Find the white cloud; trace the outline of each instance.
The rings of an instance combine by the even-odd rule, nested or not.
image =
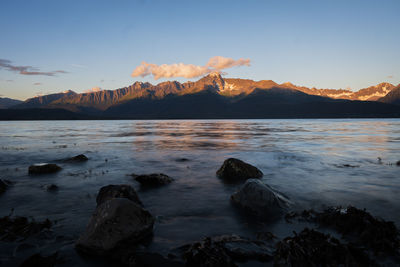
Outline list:
[[[135,68],[131,75],[133,77],[137,77],[139,76],[144,77],[149,75],[153,75],[154,79],[178,77],[191,78],[202,76],[208,74],[212,72],[219,72],[223,69],[229,68],[237,66],[250,66],[250,59],[245,59],[241,58],[237,60],[231,58],[227,58],[220,56],[216,56],[209,59],[208,63],[204,66],[200,66],[191,64],[178,63],[170,64],[164,64],[160,65],[144,62],[140,65]]]

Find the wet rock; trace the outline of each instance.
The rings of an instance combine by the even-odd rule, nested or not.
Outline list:
[[[75,163],[84,162],[88,161],[88,158],[83,154],[78,155],[67,159],[64,161],[70,163]]]
[[[395,165],[400,166],[400,160],[395,163],[397,164]]]
[[[57,257],[58,257],[57,253],[55,253],[49,256],[42,256],[42,255],[38,253],[31,256],[23,262],[20,266],[21,267],[51,267],[55,266],[58,260]]]
[[[142,206],[142,203],[139,198],[134,188],[129,185],[107,185],[109,186],[105,186],[100,189],[96,199],[97,205],[99,205],[103,203],[108,200],[115,198],[126,198],[132,201],[141,206]]]
[[[220,168],[216,173],[219,178],[221,178],[234,181],[235,180],[254,178],[261,178],[264,174],[257,168],[238,159],[232,158],[228,158],[230,159],[225,160],[223,164]]]
[[[152,215],[137,204],[125,198],[113,198],[97,206],[84,233],[81,236],[76,243],[76,248],[80,251],[95,255],[101,255],[109,253],[121,247],[126,247],[130,245],[136,244],[152,233],[155,219]]]
[[[44,186],[45,190],[49,192],[53,192],[58,191],[59,187],[57,185],[53,184],[49,184]]]
[[[8,188],[11,184],[11,182],[7,180],[0,179],[0,194],[4,193]]]
[[[36,164],[29,166],[29,171],[28,169],[29,174],[41,174],[54,173],[61,170],[62,168],[55,164],[47,163],[39,163],[41,164]]]
[[[141,175],[137,175],[133,174],[130,176],[133,176],[135,180],[139,182],[142,186],[149,187],[159,186],[168,184],[172,182],[173,180],[173,178],[161,173],[154,173],[156,174]]]
[[[182,256],[186,263],[186,266],[237,266],[236,262],[243,262],[251,260],[264,262],[272,259],[272,248],[262,241],[246,239],[235,235],[223,235],[225,236],[208,237],[199,242],[181,247],[183,254]]]
[[[18,239],[25,239],[30,236],[40,233],[43,229],[49,229],[53,224],[47,219],[42,222],[36,222],[35,220],[24,217],[14,217],[6,216],[1,218],[0,219],[0,240],[9,242],[14,241]]]
[[[371,260],[366,253],[359,249],[348,244],[343,244],[337,239],[314,230],[306,229],[292,237],[288,237],[279,242],[276,246],[276,250],[274,254],[274,266],[376,266],[376,263]]]
[[[288,207],[290,202],[287,198],[275,191],[267,185],[257,179],[248,179],[245,183],[240,189],[231,196],[231,201],[238,206],[254,215],[261,218],[265,218],[279,213]]]

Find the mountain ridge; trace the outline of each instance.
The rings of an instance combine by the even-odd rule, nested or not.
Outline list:
[[[302,117],[306,118],[327,117],[400,117],[400,106],[395,106],[397,102],[387,103],[378,97],[392,91],[395,86],[388,83],[383,83],[354,92],[347,90],[320,89],[297,86],[290,83],[278,84],[271,80],[254,81],[247,79],[224,78],[218,73],[212,73],[194,82],[190,81],[183,83],[175,81],[168,81],[153,85],[149,83],[136,82],[129,86],[113,90],[104,90],[79,94],[69,90],[61,93],[31,98],[13,107],[7,118],[17,117],[22,119],[23,113],[15,111],[30,109],[28,118],[34,118],[32,109],[38,108],[36,118],[44,118],[46,111],[54,110],[61,118],[102,118],[109,119],[113,118],[132,119],[159,119],[175,118],[182,119],[199,118],[292,118]],[[73,113],[61,113],[60,109],[66,110]]]

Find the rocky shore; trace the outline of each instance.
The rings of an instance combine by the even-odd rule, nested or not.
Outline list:
[[[140,199],[140,194],[130,184],[110,184],[99,188],[93,208],[93,213],[84,231],[74,243],[76,251],[83,257],[90,259],[104,259],[114,266],[240,266],[246,263],[250,266],[258,264],[280,266],[365,266],[394,265],[400,264],[400,234],[395,224],[376,217],[364,210],[352,206],[344,207],[330,207],[320,210],[293,210],[293,202],[285,194],[262,182],[263,172],[256,167],[238,159],[230,158],[225,160],[217,171],[215,179],[220,179],[236,189],[229,200],[239,213],[260,223],[266,223],[278,220],[284,220],[288,229],[305,222],[306,227],[284,238],[278,238],[272,232],[261,232],[255,237],[248,237],[235,234],[208,236],[200,240],[177,247],[172,247],[168,253],[155,252],[147,249],[147,245],[156,236],[157,214],[152,214],[146,202]],[[0,242],[18,242],[23,246],[25,239],[33,237],[45,238],[48,233],[57,223],[47,219],[42,221],[10,214],[0,219]],[[132,181],[138,183],[147,190],[159,190],[174,183],[175,179],[162,173],[150,174],[126,174],[133,177]],[[44,251],[34,254],[22,261],[20,266],[62,266],[65,259],[59,256],[58,251]],[[42,163],[29,166],[28,173],[33,176],[46,175],[60,171],[68,166],[61,167],[55,163]],[[84,154],[58,161],[69,164],[83,163],[89,160]],[[0,178],[0,195],[13,186],[13,182]],[[59,190],[60,186],[53,184],[44,185],[45,190],[51,192]]]

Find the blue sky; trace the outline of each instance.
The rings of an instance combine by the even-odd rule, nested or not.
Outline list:
[[[289,81],[298,85],[321,88],[351,88],[355,90],[386,81],[397,85],[400,81],[400,0],[365,1],[340,1],[336,0],[302,1],[165,1],[83,1],[40,1],[1,0],[0,5],[0,59],[7,60],[11,66],[33,66],[28,71],[48,73],[61,70],[69,73],[54,73],[50,75],[24,75],[4,67],[0,67],[0,95],[23,100],[39,93],[46,94],[70,89],[80,93],[93,87],[114,89],[130,85],[136,80],[157,83],[166,79],[155,80],[150,76],[132,78],[131,73],[143,61],[156,64],[184,63],[204,66],[211,57],[220,56],[236,59],[243,58],[251,60],[251,66],[236,67],[225,69],[226,77],[248,78],[256,80],[270,79],[280,83]],[[185,77],[172,80],[186,81]]]

